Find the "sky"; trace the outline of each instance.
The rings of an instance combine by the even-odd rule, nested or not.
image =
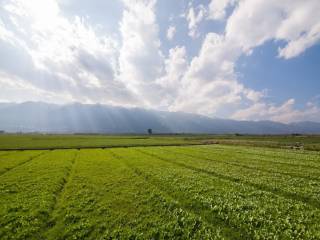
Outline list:
[[[246,120],[269,120],[287,123],[301,121],[320,121],[320,0],[314,0],[126,0],[0,0],[0,102],[13,102],[38,101],[62,104],[76,102],[91,104],[102,104],[170,111],[180,111],[200,114],[212,117]]]

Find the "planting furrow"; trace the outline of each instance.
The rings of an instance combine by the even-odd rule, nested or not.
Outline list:
[[[55,199],[55,193],[60,189],[62,180],[69,168],[74,155],[74,151],[54,151],[44,154],[13,169],[0,177],[0,192],[1,196],[0,201],[1,208],[0,209],[0,239],[42,239],[41,232],[49,217],[51,209],[54,207]]]
[[[14,154],[12,157],[10,154],[10,159],[0,161],[0,176],[10,171],[14,170],[14,169],[23,165],[45,154],[49,152],[46,151],[33,151],[25,153],[26,152],[24,152],[18,155]]]
[[[261,167],[261,163],[257,164],[259,160],[249,161],[251,162],[240,160],[221,159],[219,155],[215,155],[211,154],[209,155],[205,153],[207,152],[192,151],[188,152],[184,149],[174,148],[169,148],[171,149],[166,149],[166,152],[169,152],[193,158],[195,158],[211,162],[217,162],[241,168],[243,168],[255,171],[263,172],[271,174],[276,174],[288,176],[294,178],[301,178],[307,180],[316,181],[320,181],[320,175],[311,176],[311,174],[305,175],[301,174],[301,169],[299,169],[294,172],[293,173],[289,171],[287,173],[285,170],[281,171],[278,170],[279,168],[274,169],[274,166],[267,165],[269,166],[263,165]],[[232,159],[236,159],[236,156],[233,156]],[[298,173],[296,172],[300,172],[300,174]],[[244,162],[245,164],[242,163]]]
[[[64,193],[65,189],[71,178],[71,174],[75,164],[78,155],[79,153],[77,152],[79,151],[75,152],[73,157],[71,161],[71,165],[67,167],[65,174],[61,180],[60,186],[59,187],[54,193],[54,201],[53,206],[51,210],[48,214],[48,220],[46,224],[44,226],[41,231],[43,233],[40,235],[44,236],[46,231],[55,224],[53,217],[55,215],[55,211],[56,212],[62,197]]]
[[[258,237],[263,238],[276,232],[280,235],[287,233],[291,236],[306,236],[320,230],[315,225],[307,225],[319,216],[320,211],[312,206],[278,196],[272,193],[258,190],[257,189],[239,182],[233,182],[227,181],[218,177],[210,177],[205,173],[196,171],[177,165],[173,165],[166,161],[162,161],[152,156],[143,154],[135,149],[130,152],[122,153],[132,156],[136,159],[135,166],[148,175],[148,179],[159,179],[158,185],[162,184],[166,188],[174,194],[180,194],[185,193],[189,198],[185,200],[197,211],[208,212],[208,216],[214,216],[218,215],[221,219],[232,226],[236,226],[240,229],[244,229],[243,234],[252,235],[254,239]],[[299,230],[300,225],[294,222],[299,221],[304,230]],[[286,222],[284,218],[288,218],[295,219]],[[278,229],[273,229],[275,225]]]
[[[161,195],[163,195],[165,199],[172,202],[172,201],[177,203],[178,207],[182,209],[192,215],[196,216],[199,220],[203,222],[211,228],[217,228],[222,229],[220,233],[222,238],[235,239],[244,238],[248,238],[253,237],[244,234],[235,226],[231,226],[221,219],[215,217],[207,212],[205,212],[200,209],[194,209],[191,204],[186,204],[186,200],[188,199],[184,192],[174,192],[170,185],[165,184],[154,177],[139,169],[136,165],[134,159],[124,155],[121,156],[119,152],[113,154],[119,159],[126,163],[126,164],[134,173],[145,181],[149,185],[153,188],[157,189]]]
[[[54,214],[54,224],[45,234],[45,239],[162,239],[167,239],[184,238],[203,239],[207,236],[215,236],[219,232],[211,232],[203,222],[182,210],[173,202],[167,200],[154,188],[149,185],[142,179],[129,169],[127,165],[120,159],[116,158],[109,150],[81,150],[73,169],[71,178],[65,189]]]
[[[278,159],[278,161],[282,161],[276,156],[271,156],[267,159],[256,158],[250,154],[249,150],[246,150],[246,154],[240,154],[229,149],[225,149],[224,151],[212,151],[213,149],[212,147],[209,151],[208,148],[200,148],[194,147],[196,148],[171,148],[180,152],[185,152],[194,155],[194,154],[203,156],[217,160],[240,163],[243,164],[260,167],[264,169],[268,169],[272,171],[276,171],[289,173],[298,176],[306,177],[306,178],[310,177],[310,180],[318,181],[320,178],[320,171],[312,166],[304,168],[304,166],[287,163],[282,163],[278,164],[276,160],[271,159]],[[320,162],[320,155],[317,155],[318,158]]]
[[[226,146],[203,146],[199,147],[195,147],[195,149],[201,149],[209,153],[214,153],[221,152],[227,156],[242,156],[243,158],[247,158],[269,162],[269,163],[289,165],[292,164],[298,166],[315,167],[319,169],[320,165],[320,160],[319,153],[315,153],[310,151],[305,151],[301,153],[294,151],[275,149],[274,148],[272,152],[268,149],[262,148],[255,149],[257,148],[252,148],[248,149],[241,146],[232,147]]]
[[[146,151],[156,155],[160,155],[167,160],[181,163],[187,167],[191,167],[203,170],[209,174],[213,175],[215,174],[219,174],[223,177],[232,181],[241,181],[259,189],[267,191],[301,201],[316,207],[320,207],[319,196],[320,198],[320,184],[319,180],[316,181],[290,177],[275,173],[271,173],[261,172],[229,165],[223,162],[215,161],[208,162],[200,157],[182,156],[180,153],[176,154],[172,153],[166,149],[160,148],[156,148]]]
[[[231,175],[223,174],[219,172],[210,169],[197,167],[177,161],[175,158],[168,158],[168,154],[164,154],[160,156],[146,151],[145,150],[137,149],[137,151],[158,159],[162,161],[165,161],[174,165],[186,168],[187,169],[195,171],[195,172],[204,173],[210,176],[226,180],[231,182],[238,183],[242,183],[254,188],[258,190],[269,192],[276,195],[289,199],[296,201],[299,201],[303,203],[320,209],[320,202],[315,199],[302,195],[291,192],[285,191],[279,188],[270,186],[266,184],[261,184],[242,179],[240,175],[237,177]]]

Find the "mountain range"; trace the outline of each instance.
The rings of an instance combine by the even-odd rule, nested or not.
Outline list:
[[[154,133],[204,133],[225,134],[230,133],[253,134],[290,134],[294,133],[315,134],[320,134],[320,123],[316,122],[300,122],[287,124],[269,121],[239,121],[227,119],[210,118],[205,116],[194,114],[179,112],[171,112],[150,110],[139,108],[127,108],[96,104],[84,104],[76,103],[65,105],[61,105],[39,102],[27,102],[23,103],[0,103],[0,130],[8,132],[35,132],[58,133],[108,133],[112,134],[119,133],[147,133],[147,129],[152,129]]]

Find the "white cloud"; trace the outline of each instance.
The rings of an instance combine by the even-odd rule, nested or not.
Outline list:
[[[199,24],[205,17],[206,11],[203,5],[200,5],[196,8],[195,8],[191,6],[189,9],[187,15],[186,13],[186,18],[188,22],[189,33],[188,33],[190,37],[195,38],[199,37],[199,33],[197,30],[197,28]]]
[[[0,38],[1,40],[10,42],[11,44],[15,44],[10,40],[13,38],[13,34],[8,30],[5,27],[5,25],[1,20],[0,18]]]
[[[304,1],[296,0],[271,1],[257,0],[241,0],[227,21],[226,30],[226,37],[231,41],[238,44],[244,52],[250,52],[250,50],[270,40],[281,40],[287,42],[283,49],[279,49],[279,56],[287,59],[293,57],[297,56],[311,46],[320,40],[320,19],[318,15],[320,11],[320,2],[317,0],[308,0]]]
[[[158,79],[157,82],[162,89],[164,89],[164,93],[162,96],[164,101],[162,101],[161,105],[166,105],[167,107],[171,105],[174,101],[178,95],[178,92],[181,85],[182,78],[188,68],[188,65],[186,49],[184,46],[177,46],[169,50],[169,55],[165,62],[165,75]]]
[[[160,48],[160,41],[158,35],[158,26],[156,22],[155,7],[155,1],[149,1],[139,0],[131,1],[124,1],[125,5],[125,9],[123,13],[123,17],[120,24],[120,30],[122,38],[122,46],[119,54],[120,74],[119,76],[122,82],[132,91],[137,95],[141,96],[142,104],[148,105],[150,101],[156,101],[156,95],[152,96],[156,91],[156,88],[151,92],[155,80],[162,75],[164,58]]]
[[[64,91],[60,92],[54,92],[41,89],[36,87],[32,84],[24,79],[20,78],[17,76],[10,75],[0,70],[0,75],[1,97],[0,101],[13,102],[24,102],[27,98],[29,102],[30,101],[37,101],[40,99],[45,102],[61,103],[74,101],[73,97],[69,93]]]
[[[247,0],[229,1],[212,1],[210,5],[211,11],[208,18],[215,19],[224,19],[228,6],[235,6],[230,16],[227,20],[225,33],[220,35],[213,33],[208,33],[202,45],[199,55],[193,58],[189,68],[183,78],[181,90],[176,100],[170,109],[196,112],[208,115],[213,115],[226,108],[233,109],[240,109],[246,105],[250,107],[239,111],[231,116],[238,118],[245,117],[246,112],[261,111],[262,117],[254,116],[258,119],[268,119],[287,122],[295,116],[306,114],[295,110],[291,99],[279,107],[264,102],[265,92],[246,88],[240,83],[235,72],[235,65],[240,56],[244,54],[250,54],[252,50],[270,40],[283,40],[287,43],[284,48],[279,50],[279,56],[288,58],[296,56],[318,41],[318,25],[320,20],[316,13],[320,5],[320,1],[280,1]],[[193,20],[191,26],[189,20],[189,28],[196,32],[199,21]],[[192,19],[196,19],[196,15],[191,10]],[[312,108],[315,112],[320,109]],[[262,114],[263,111],[271,113]]]
[[[309,32],[303,34],[299,37],[296,39],[289,42],[285,47],[281,49],[280,47],[279,51],[279,56],[286,59],[292,58],[297,56],[304,52],[304,51],[318,42],[319,42],[320,38],[320,22],[316,25],[311,28]]]
[[[174,37],[176,33],[176,28],[173,26],[169,26],[168,30],[167,31],[167,38],[168,40],[172,40]]]
[[[193,58],[189,67],[182,79],[181,84],[182,84],[177,98],[173,105],[169,107],[172,110],[177,110],[201,113],[207,115],[212,115],[227,104],[235,104],[243,98],[244,87],[237,82],[234,70],[234,63],[236,55],[236,51],[226,48],[230,46],[226,42],[224,36],[212,33],[209,33],[204,40],[200,51],[199,55]]]
[[[86,23],[86,19],[75,16],[67,18],[63,15],[57,1],[49,0],[33,0],[27,1],[16,0],[9,1],[4,5],[2,10],[4,13],[6,23],[11,26],[12,31],[1,38],[6,42],[11,43],[19,52],[31,59],[31,63],[28,63],[29,68],[24,77],[31,84],[38,89],[55,93],[64,89],[74,100],[88,102],[99,102],[113,104],[124,104],[136,102],[132,94],[127,90],[125,85],[116,79],[118,68],[118,57],[119,47],[116,40],[109,36],[105,35],[98,35],[95,27]],[[15,79],[16,72],[11,71],[12,78]],[[16,59],[16,61],[25,61],[22,59]],[[17,95],[21,94],[17,91]]]
[[[246,89],[244,92],[245,95],[247,99],[253,102],[254,103],[256,103],[263,99],[266,95],[266,91],[265,90],[263,91],[255,91],[251,89]]]
[[[212,0],[208,6],[189,4],[187,11],[184,15],[188,24],[188,33],[193,39],[183,39],[179,45],[171,49],[166,49],[166,42],[162,45],[159,36],[159,26],[156,0],[122,0],[123,14],[119,20],[120,31],[113,35],[101,30],[101,26],[93,24],[88,17],[80,17],[76,15],[67,15],[60,6],[61,2],[52,0],[5,0],[0,8],[0,52],[6,61],[0,61],[0,86],[6,92],[1,94],[0,98],[53,101],[57,99],[64,101],[97,102],[111,104],[158,108],[199,113],[212,116],[231,116],[238,119],[267,119],[287,122],[299,119],[319,119],[319,107],[314,103],[308,104],[304,110],[296,110],[293,98],[282,104],[276,105],[267,101],[265,91],[259,91],[246,87],[239,81],[236,69],[237,60],[243,55],[250,53],[268,41],[280,41],[279,57],[286,59],[296,57],[320,40],[320,2],[316,0],[285,0],[281,1],[271,0]],[[226,20],[218,24],[225,24],[225,29],[219,34],[211,32],[202,32],[201,22],[207,21]],[[167,39],[172,40],[180,26],[172,20],[169,26],[165,26]],[[190,58],[187,53],[195,51],[186,41],[201,41],[200,35],[204,37],[198,54]],[[22,88],[35,95],[23,93]],[[163,55],[168,52],[168,56]]]
[[[314,103],[308,103],[302,110],[298,110],[294,107],[295,101],[294,99],[289,99],[280,106],[276,106],[273,104],[269,104],[261,102],[256,103],[248,108],[240,110],[234,113],[232,117],[236,119],[243,120],[267,120],[265,119],[286,123],[302,121],[319,121],[320,115],[320,108]]]
[[[209,5],[208,15],[208,19],[218,20],[222,20],[225,19],[226,15],[226,10],[229,6],[233,6],[238,0],[211,0],[210,4]]]

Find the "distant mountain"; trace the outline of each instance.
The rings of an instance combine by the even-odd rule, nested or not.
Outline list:
[[[67,105],[59,105],[37,102],[26,102],[21,104],[11,103],[0,103],[0,130],[4,130],[8,132],[43,132],[66,133],[146,133],[148,128],[152,128],[154,133],[215,133],[219,134],[226,133],[271,134],[308,133],[310,134],[320,133],[320,123],[312,122],[302,122],[286,124],[269,121],[238,121],[232,120],[211,118],[199,115],[180,112],[171,112],[147,110],[138,108],[128,108],[100,105],[89,105],[76,103]]]

